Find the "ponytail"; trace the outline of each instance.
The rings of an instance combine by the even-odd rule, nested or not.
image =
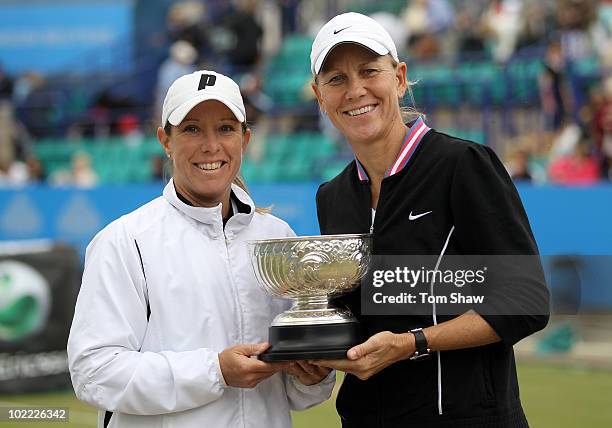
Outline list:
[[[235,184],[243,190],[250,196],[246,183],[244,179],[240,174],[240,172],[238,172],[233,181],[233,184]],[[255,212],[263,214],[271,213],[272,209],[272,206],[265,207],[261,207],[255,206]],[[243,136],[249,128],[245,121],[241,124]]]
[[[233,184],[237,185],[239,187],[243,190],[250,196],[248,189],[244,180],[240,174],[237,174],[233,181]],[[271,206],[267,207],[261,207],[255,206],[255,211],[258,213],[266,214],[271,212],[272,208]]]

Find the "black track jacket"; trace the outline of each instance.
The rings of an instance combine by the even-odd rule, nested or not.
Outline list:
[[[404,169],[383,180],[373,228],[373,253],[380,255],[422,254],[439,255],[447,242],[445,254],[536,255],[538,251],[527,217],[517,192],[504,167],[490,148],[449,136],[431,129],[423,138]],[[340,390],[336,405],[344,427],[385,428],[426,427],[528,427],[521,405],[512,344],[546,326],[549,317],[547,313],[537,315],[483,316],[501,338],[501,342],[475,348],[441,352],[424,361],[399,361],[365,381],[347,374]],[[368,233],[371,225],[370,184],[358,178],[357,165],[354,160],[335,178],[321,186],[316,195],[321,234]],[[360,310],[360,288],[338,299],[351,309],[361,323],[364,339],[382,330],[403,333],[417,327],[426,327],[433,324],[432,316],[363,316]],[[549,297],[543,275],[537,275],[529,281],[532,298],[547,308]],[[421,213],[433,211],[417,221],[407,221],[410,213]],[[452,318],[438,316],[438,323]]]

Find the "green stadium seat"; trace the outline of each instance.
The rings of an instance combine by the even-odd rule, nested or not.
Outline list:
[[[327,165],[322,169],[321,174],[321,181],[328,181],[332,179],[336,176],[346,167],[349,162],[348,160],[343,160],[341,161],[336,161]]]
[[[241,167],[240,173],[247,183],[254,181],[257,181],[257,179],[255,171],[256,168],[254,162],[249,159],[244,158]]]
[[[457,129],[448,128],[444,129],[440,129],[440,131],[449,135],[481,144],[486,144],[486,139],[484,131],[480,129]]]

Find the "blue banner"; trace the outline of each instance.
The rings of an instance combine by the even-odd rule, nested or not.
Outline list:
[[[544,264],[551,284],[556,286],[574,275],[579,281],[582,304],[592,308],[612,308],[612,290],[602,278],[612,278],[612,267],[607,256],[612,255],[612,222],[609,215],[612,211],[612,185],[603,185],[582,188],[518,186],[519,191],[531,223],[541,254],[550,256]],[[118,186],[103,186],[88,190],[40,186],[15,189],[0,189],[0,241],[31,239],[50,239],[74,245],[83,257],[85,247],[95,234],[110,222],[161,195],[163,182],[144,185]],[[301,183],[297,184],[252,184],[250,190],[258,206],[272,206],[272,212],[289,223],[298,235],[315,235],[319,233],[316,211],[315,198],[318,183]]]
[[[55,2],[4,2],[0,7],[0,62],[10,74],[32,71],[45,73],[61,71],[81,72],[107,70],[127,70],[130,66],[133,4],[131,0],[108,0],[110,1],[86,2],[59,1]]]
[[[93,189],[55,188],[44,186],[33,186],[17,189],[0,189],[0,240],[31,239],[49,238],[62,240],[82,248],[102,228],[116,218],[133,210],[160,195],[163,189],[163,182],[143,185],[117,186],[101,186]],[[541,253],[547,255],[563,254],[612,255],[612,223],[609,216],[612,211],[612,185],[580,188],[519,186],[519,192],[528,215]],[[273,213],[288,222],[298,235],[319,234],[316,211],[315,198],[318,183],[298,183],[294,184],[252,184],[249,188],[258,206],[272,206]]]
[[[123,186],[103,186],[87,190],[68,188],[55,188],[44,186],[35,186],[18,189],[0,189],[0,240],[43,239],[48,238],[65,242],[76,246],[83,252],[85,247],[97,232],[110,222],[161,195],[163,183]],[[304,184],[275,184],[252,186],[251,191],[258,206],[266,207],[271,206],[274,214],[288,222],[298,234],[318,234],[318,229],[314,197],[317,187],[313,182]]]

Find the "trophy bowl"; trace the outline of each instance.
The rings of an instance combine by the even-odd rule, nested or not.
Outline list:
[[[352,290],[359,285],[359,280],[365,275],[370,261],[371,245],[371,234],[348,234],[269,239],[248,242],[252,266],[259,284],[266,292],[274,296],[291,299],[293,303],[291,308],[275,317],[269,329],[270,348],[259,357],[265,361],[275,361],[323,358],[327,359],[346,358],[346,351],[361,341],[358,322],[348,309],[334,306],[329,300]]]

